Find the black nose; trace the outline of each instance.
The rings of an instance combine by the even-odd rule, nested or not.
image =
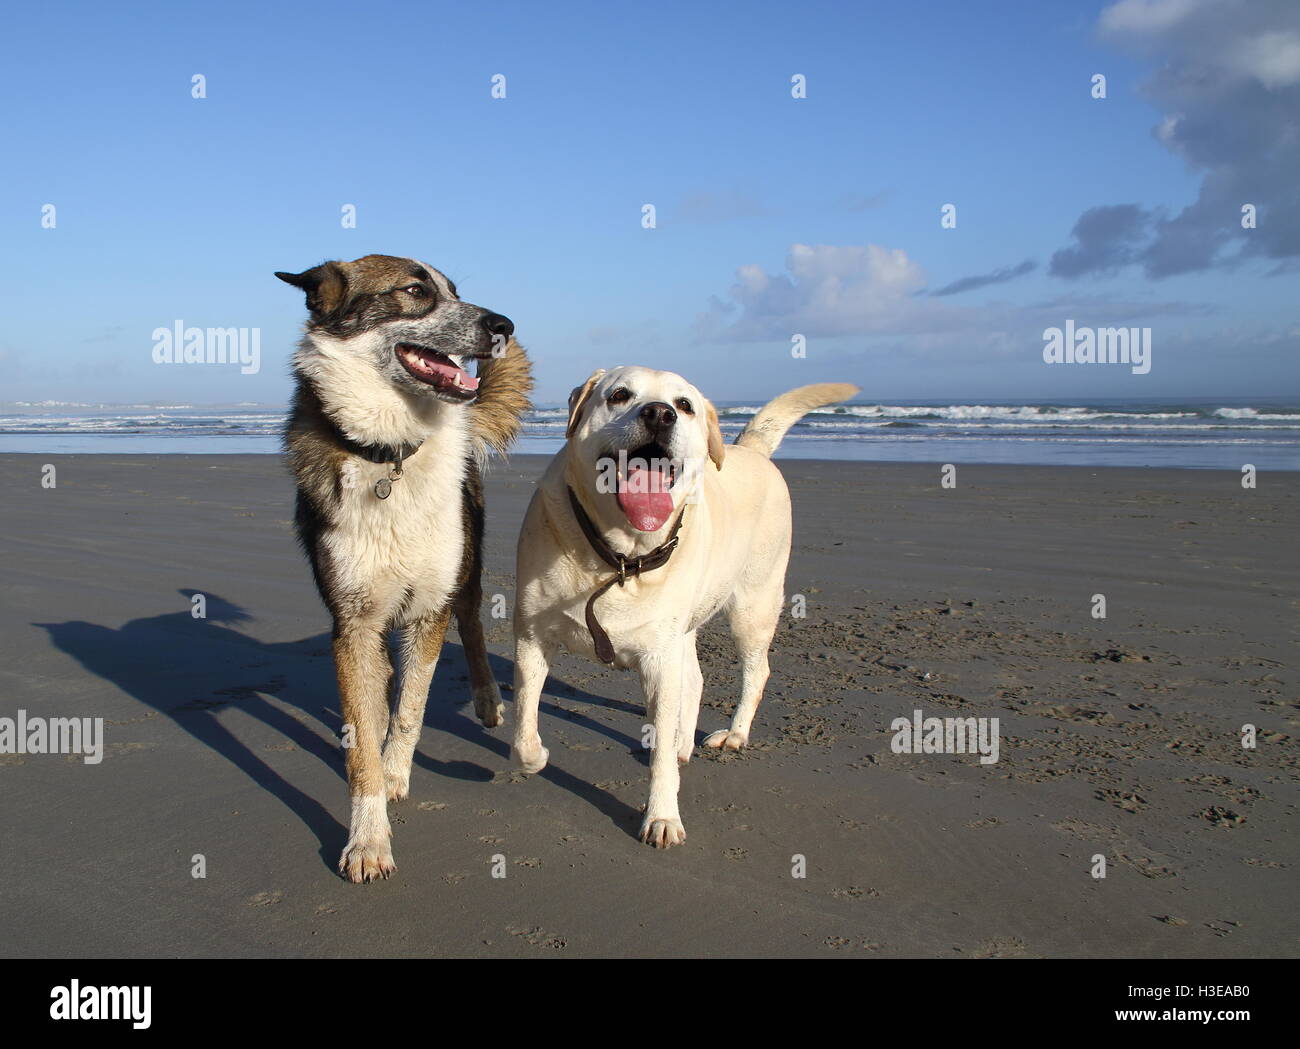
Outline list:
[[[677,418],[676,412],[669,404],[662,402],[651,402],[643,406],[639,413],[639,417],[652,432],[660,432],[668,430],[674,425]]]
[[[488,312],[482,317],[480,322],[490,336],[510,337],[514,331],[514,324],[509,318],[499,314]]]

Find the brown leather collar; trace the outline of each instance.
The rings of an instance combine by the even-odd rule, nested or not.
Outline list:
[[[612,664],[615,659],[614,649],[607,633],[598,621],[593,609],[594,602],[616,583],[623,588],[628,576],[637,577],[643,573],[660,567],[667,563],[678,544],[678,533],[684,520],[685,506],[680,512],[667,541],[644,555],[633,558],[615,552],[600,533],[570,486],[568,490],[569,502],[580,527],[593,549],[600,558],[616,570],[616,574],[599,586],[589,598],[585,607],[585,620],[594,644],[597,657],[606,664]]]

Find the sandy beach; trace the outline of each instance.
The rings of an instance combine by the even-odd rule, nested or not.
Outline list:
[[[635,840],[647,776],[635,677],[562,656],[542,700],[542,732],[552,763],[536,778],[511,771],[508,726],[487,732],[473,719],[461,650],[453,634],[435,678],[408,801],[391,807],[398,873],[387,883],[353,887],[334,871],[348,816],[327,618],[291,533],[292,482],[275,456],[0,455],[5,500],[0,555],[0,716],[104,718],[103,761],[58,754],[0,754],[0,922],[7,956],[347,956],[1274,957],[1298,954],[1297,724],[1295,661],[1300,473],[1264,473],[1251,491],[1234,471],[960,466],[955,489],[941,489],[939,465],[786,461],[796,530],[786,592],[803,597],[806,616],[785,615],[773,645],[773,672],[748,751],[733,756],[698,751],[682,777],[685,846],[658,853]],[[487,593],[512,601],[514,536],[543,458],[522,456],[494,465],[488,479]],[[891,722],[922,716],[998,718],[1000,755],[895,753]],[[729,639],[719,623],[701,635],[705,690],[700,735],[726,724],[739,690]],[[511,679],[509,620],[487,620],[494,665],[504,689]],[[57,467],[57,488],[41,486],[44,464]],[[206,619],[192,616],[193,595],[204,595]],[[1106,619],[1092,617],[1096,594],[1105,595]]]

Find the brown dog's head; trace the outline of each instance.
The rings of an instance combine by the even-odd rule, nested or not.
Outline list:
[[[300,273],[276,272],[275,276],[305,292],[310,315],[306,339],[295,363],[300,372],[312,377],[314,372],[337,371],[339,365],[355,367],[354,380],[383,379],[410,394],[459,403],[474,401],[479,381],[465,369],[470,360],[502,355],[515,326],[507,317],[460,300],[454,284],[439,271],[416,260],[383,255],[369,255],[350,262],[330,261]]]

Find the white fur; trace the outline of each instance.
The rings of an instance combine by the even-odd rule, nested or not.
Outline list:
[[[448,408],[459,408],[431,396],[423,397],[400,390],[373,364],[384,337],[381,333],[367,333],[344,340],[315,333],[304,337],[294,358],[294,370],[312,382],[333,422],[351,439],[360,444],[414,444],[430,434]]]
[[[340,858],[339,871],[356,883],[378,877],[387,877],[395,868],[391,848],[391,831],[386,808],[386,797],[382,794],[353,796],[349,839]]]

